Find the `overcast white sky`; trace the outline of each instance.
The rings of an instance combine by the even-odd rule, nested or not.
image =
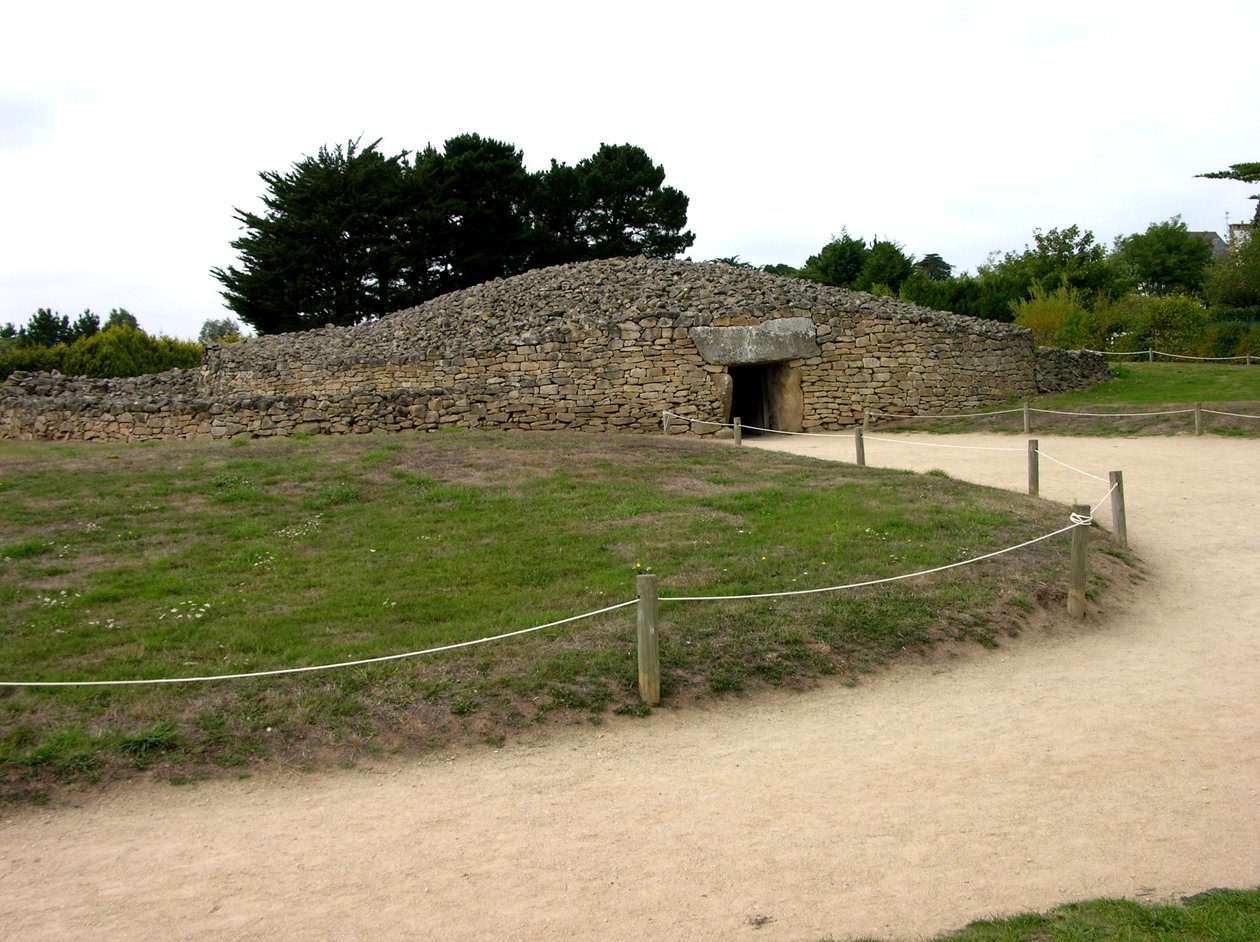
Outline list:
[[[735,255],[754,263],[801,263],[838,232],[895,239],[917,257],[934,251],[959,268],[974,269],[991,251],[1023,248],[1035,230],[1079,224],[1105,243],[1180,213],[1190,228],[1225,232],[1226,219],[1248,221],[1254,209],[1247,184],[1197,179],[1193,175],[1260,158],[1260,2],[1012,2],[804,2],[695,4],[680,0],[613,5],[559,2],[409,4],[358,2],[48,3],[19,5],[5,14],[0,67],[0,322],[24,323],[39,306],[71,315],[125,306],[151,332],[192,339],[206,318],[228,316],[209,268],[233,263],[234,207],[257,209],[262,170],[282,170],[326,144],[379,138],[391,155],[472,131],[516,144],[530,170],[589,157],[601,143],[636,143],[667,170],[667,182],[689,195],[694,260]]]

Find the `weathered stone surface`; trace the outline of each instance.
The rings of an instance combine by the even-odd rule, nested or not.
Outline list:
[[[1035,354],[1028,330],[919,308],[904,303],[730,266],[638,258],[558,266],[480,285],[362,325],[264,337],[206,348],[202,368],[113,381],[15,373],[0,388],[0,437],[124,441],[317,433],[336,434],[450,427],[658,431],[665,410],[708,423],[689,425],[691,433],[712,435],[730,415],[736,396],[730,366],[772,371],[763,377],[768,412],[779,429],[837,430],[859,421],[863,406],[890,412],[956,412],[1035,392],[1040,358],[1046,382],[1073,383],[1095,374],[1088,358],[1074,358],[1071,371]],[[693,340],[697,328],[748,333],[752,359],[714,363]],[[766,337],[789,338],[773,349]]]
[[[1085,387],[1113,378],[1105,356],[1099,353],[1087,351],[1073,351],[1043,347],[1036,350],[1036,379],[1038,392],[1056,392]]]
[[[732,366],[779,362],[800,358],[810,358],[821,353],[817,341],[817,329],[813,320],[806,317],[785,317],[757,325],[722,327],[691,327],[688,333],[706,363]]]

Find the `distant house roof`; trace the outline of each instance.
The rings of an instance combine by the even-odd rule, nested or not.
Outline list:
[[[1228,250],[1228,244],[1218,233],[1210,231],[1192,231],[1188,233],[1191,236],[1203,239],[1211,245],[1214,257],[1225,254]]]

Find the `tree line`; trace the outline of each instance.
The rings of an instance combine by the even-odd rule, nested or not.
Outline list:
[[[894,240],[875,238],[868,242],[843,230],[798,268],[782,264],[763,266],[772,273],[891,296],[926,307],[1030,327],[1039,343],[1069,348],[1113,349],[1155,347],[1174,353],[1196,356],[1259,355],[1260,347],[1260,238],[1240,238],[1219,255],[1207,239],[1189,231],[1179,216],[1150,224],[1145,231],[1118,237],[1110,249],[1078,226],[1034,231],[1032,243],[1019,250],[993,253],[974,273],[953,274],[955,268],[933,252],[918,260]],[[1260,183],[1260,163],[1244,163],[1199,177]],[[1257,206],[1253,228],[1260,224],[1260,196],[1256,194]]]
[[[451,291],[548,265],[622,256],[675,257],[695,241],[686,227],[688,196],[664,183],[665,171],[639,146],[602,144],[594,155],[571,166],[552,160],[548,170],[529,174],[521,152],[510,143],[465,133],[414,153],[384,154],[378,140],[363,148],[356,140],[302,158],[286,172],[264,171],[263,212],[235,211],[245,232],[231,244],[239,255],[239,264],[212,269],[228,308],[261,335],[328,325],[346,326],[404,309]]]
[[[131,376],[160,372],[175,368],[195,368],[201,364],[202,344],[162,336],[154,337],[141,329],[136,318],[124,308],[112,309],[104,322],[89,309],[73,320],[50,309],[41,308],[21,327],[8,322],[0,327],[0,381],[17,371],[57,371],[65,374],[97,378]]]

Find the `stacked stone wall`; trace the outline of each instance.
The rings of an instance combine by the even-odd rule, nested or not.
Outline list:
[[[80,380],[48,374],[14,374],[0,392],[0,435],[11,438],[76,438],[113,441],[438,429],[443,426],[648,431],[659,429],[664,410],[711,422],[724,421],[729,407],[730,364],[707,362],[693,339],[692,328],[754,327],[783,317],[814,325],[810,353],[785,362],[800,377],[801,427],[818,432],[852,425],[865,407],[906,413],[966,410],[1036,392],[1038,360],[1028,331],[734,267],[636,259],[559,266],[461,291],[368,324],[208,346],[201,371],[180,371],[132,380]]]

